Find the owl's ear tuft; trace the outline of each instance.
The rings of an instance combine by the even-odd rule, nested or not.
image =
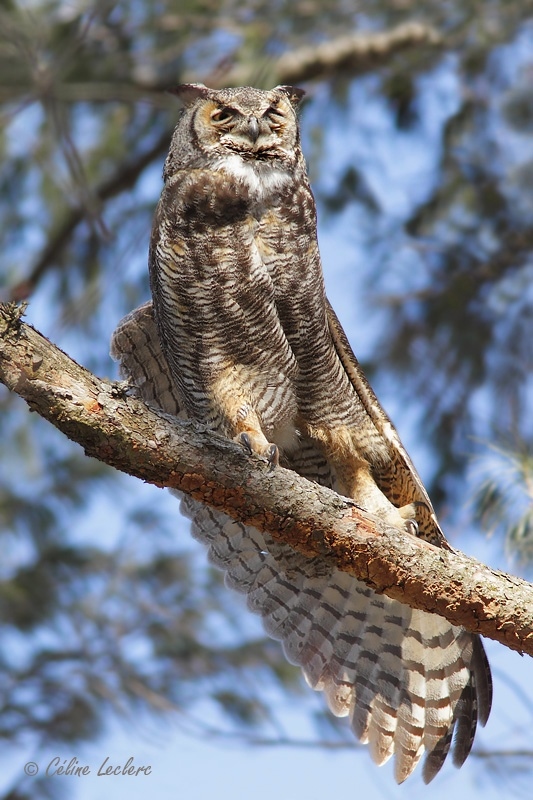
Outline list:
[[[173,88],[168,90],[168,92],[175,95],[187,106],[194,102],[195,100],[207,98],[211,90],[203,84],[197,84],[187,83],[185,84],[181,84]]]
[[[296,107],[300,102],[306,93],[303,89],[296,87],[285,85],[280,85],[275,87],[275,91],[279,91],[284,93],[288,98],[292,105]]]

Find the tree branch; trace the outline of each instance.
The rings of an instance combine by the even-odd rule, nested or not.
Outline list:
[[[276,71],[281,83],[296,84],[337,74],[346,73],[352,76],[368,72],[388,63],[396,53],[411,48],[425,46],[442,46],[443,39],[435,28],[415,22],[399,25],[386,31],[376,32],[356,33],[335,38],[313,47],[303,47],[283,54],[276,63]]]
[[[381,592],[410,606],[439,614],[453,623],[492,638],[513,649],[533,655],[533,586],[522,580],[491,569],[461,553],[442,550],[392,528],[334,493],[282,468],[269,472],[266,463],[246,457],[238,446],[193,424],[155,413],[138,398],[129,395],[122,385],[95,377],[20,319],[23,310],[12,304],[0,304],[0,381],[27,401],[30,407],[83,447],[86,454],[157,486],[179,489],[246,524],[253,525],[308,556],[320,556]]]
[[[425,47],[443,47],[444,39],[434,27],[418,22],[402,23],[387,30],[375,32],[371,31],[353,33],[336,37],[312,46],[304,46],[287,50],[276,59],[267,56],[251,64],[232,64],[229,60],[203,79],[212,88],[221,88],[225,86],[256,85],[259,75],[269,83],[264,88],[269,88],[276,83],[294,85],[341,75],[355,76],[363,74],[388,64],[397,53],[409,49]],[[183,82],[194,82],[198,80],[197,72],[183,75]]]

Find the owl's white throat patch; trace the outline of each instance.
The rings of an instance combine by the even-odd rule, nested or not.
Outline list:
[[[236,153],[225,157],[219,161],[215,168],[219,171],[225,172],[245,185],[251,194],[256,195],[258,200],[262,200],[271,193],[282,189],[290,180],[290,175],[285,170],[281,170],[274,165],[246,160]]]

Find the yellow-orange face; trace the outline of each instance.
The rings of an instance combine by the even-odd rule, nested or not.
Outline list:
[[[214,91],[200,85],[184,85],[177,92],[187,105],[191,105],[192,116],[191,123],[199,144],[208,150],[228,151],[239,154],[244,158],[256,158],[283,157],[293,152],[298,138],[298,128],[295,107],[302,95],[303,91],[289,87],[277,87],[270,91],[262,91],[249,87]]]

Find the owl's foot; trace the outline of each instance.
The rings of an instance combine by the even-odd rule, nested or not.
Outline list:
[[[255,434],[251,432],[242,432],[235,438],[244,448],[248,455],[255,454],[265,458],[269,464],[270,469],[274,469],[279,463],[279,450],[276,444],[266,442],[266,448],[264,444],[264,437]]]
[[[416,520],[416,513],[415,504],[411,503],[401,507],[391,507],[387,514],[383,514],[384,518],[393,526],[405,531],[410,534],[416,536],[418,535],[418,524]]]
[[[394,506],[378,486],[366,462],[358,461],[343,473],[348,477],[343,483],[342,489],[347,496],[352,498],[355,503],[370,513],[382,518],[389,526],[416,536],[418,535],[418,525],[416,521],[416,503],[407,504],[401,507]],[[340,468],[337,473],[342,475]]]
[[[415,501],[397,509],[399,514],[405,521],[404,526],[407,532],[415,536],[419,536],[419,526],[416,520],[416,509],[419,507],[423,507],[428,508],[427,504],[422,501]]]

